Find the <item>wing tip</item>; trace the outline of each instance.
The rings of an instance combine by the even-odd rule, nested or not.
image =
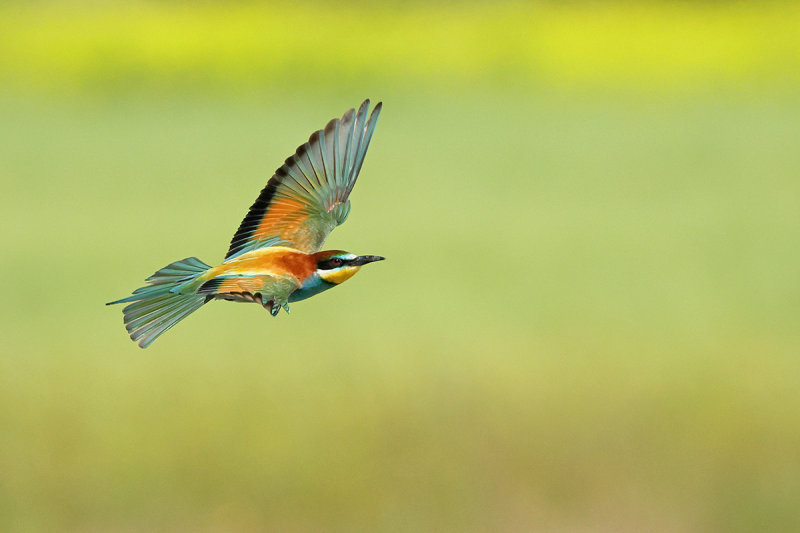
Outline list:
[[[359,108],[358,112],[358,116],[363,120],[363,127],[366,128],[370,122],[375,122],[380,114],[382,107],[382,101],[379,101],[373,108],[371,112],[368,119],[366,119],[367,112],[369,111],[370,101],[369,97],[362,102]]]
[[[334,118],[329,121],[326,125],[323,131],[325,136],[326,135],[331,135],[334,130],[335,130],[336,126],[339,122],[340,118]]]
[[[370,113],[370,117],[369,121],[376,121],[382,109],[382,102],[378,102],[373,109],[371,115]]]

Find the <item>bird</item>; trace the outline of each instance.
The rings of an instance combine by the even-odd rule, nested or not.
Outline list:
[[[356,111],[351,108],[342,117],[330,120],[324,128],[315,132],[275,172],[252,205],[235,233],[222,263],[213,267],[195,257],[178,260],[162,268],[146,279],[147,285],[134,290],[130,296],[110,302],[105,305],[128,304],[123,309],[124,323],[131,339],[145,349],[165,332],[207,303],[216,299],[260,304],[274,318],[282,308],[289,314],[289,303],[304,300],[343,283],[355,275],[363,265],[386,259],[376,255],[358,255],[342,250],[321,250],[323,243],[332,230],[346,221],[350,210],[349,198],[359,174],[383,105],[379,102],[368,116],[370,102],[367,98]]]

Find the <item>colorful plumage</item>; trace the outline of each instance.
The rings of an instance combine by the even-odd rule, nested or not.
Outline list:
[[[349,197],[358,176],[381,110],[379,102],[367,119],[369,100],[365,100],[356,112],[352,108],[340,119],[332,119],[324,129],[316,132],[276,171],[250,209],[233,238],[223,263],[213,267],[193,257],[174,262],[147,278],[148,285],[135,290],[131,296],[106,304],[129,303],[123,310],[125,325],[132,339],[144,348],[181,320],[213,299],[259,303],[275,317],[282,308],[289,312],[289,303],[305,299],[344,282],[355,274],[364,264],[385,259],[374,255],[359,256],[340,250],[319,251],[328,234],[347,219],[350,209]]]

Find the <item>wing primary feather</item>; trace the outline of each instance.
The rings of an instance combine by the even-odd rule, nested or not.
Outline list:
[[[327,148],[326,134],[327,126],[326,128],[318,132],[318,139],[316,146],[319,152],[317,161],[321,167],[321,176],[325,185],[329,185],[329,179],[333,174],[329,160],[329,156]]]
[[[290,175],[286,167],[281,167],[276,171],[276,175],[282,180],[282,185],[291,190],[293,194],[310,202],[314,198],[305,187],[294,178],[294,176]]]
[[[333,173],[334,181],[337,191],[341,185],[341,177],[343,172],[340,142],[340,136],[341,120],[337,118],[332,134],[332,147]]]
[[[363,140],[363,132],[366,122],[366,117],[370,102],[367,98],[359,107],[353,132],[354,147],[353,160],[348,169],[348,175],[347,180],[348,186],[356,176],[355,169]]]
[[[320,188],[324,186],[323,182],[327,181],[324,178],[324,171],[319,163],[321,160],[321,155],[319,145],[320,130],[311,135],[307,144],[304,154],[308,162],[309,166],[313,169],[314,175]]]
[[[285,178],[287,182],[291,181],[292,185],[296,187],[296,191],[306,196],[310,196],[311,192],[296,176],[291,173],[291,167],[285,164],[277,170],[276,174],[283,178]]]
[[[382,102],[379,102],[375,107],[371,114],[363,135],[359,153],[357,155],[353,177],[348,186],[348,195],[351,192],[363,164],[364,159],[377,123],[382,107]]]
[[[336,130],[340,120],[336,118],[328,122],[324,130],[324,137],[320,144],[323,157],[323,162],[325,169],[325,177],[329,185],[335,185],[337,177],[336,172],[335,152]]]
[[[308,186],[302,185],[309,193],[312,197],[317,198],[316,189],[301,165],[301,163],[297,154],[293,154],[292,156],[286,159],[284,165],[288,173],[299,183],[305,182]]]
[[[315,171],[314,167],[311,162],[309,157],[310,147],[307,142],[307,144],[301,147],[303,150],[298,149],[295,155],[297,159],[297,166],[307,179],[316,192],[320,187],[320,183]],[[318,183],[315,186],[312,179]]]
[[[344,167],[342,179],[345,183],[349,183],[350,174],[357,147],[357,141],[355,137],[358,124],[357,118],[355,115],[355,110],[351,108],[345,116],[348,118],[348,129],[343,129],[343,133],[346,137],[346,150],[344,158]]]
[[[337,169],[337,174],[340,184],[346,186],[347,182],[347,172],[350,162],[351,143],[353,131],[353,121],[355,110],[352,108],[345,113],[341,119],[337,138],[338,146],[336,152],[338,162]]]

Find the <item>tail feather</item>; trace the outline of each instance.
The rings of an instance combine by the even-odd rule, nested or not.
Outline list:
[[[162,334],[171,328],[180,321],[204,305],[206,302],[205,296],[187,295],[178,295],[171,298],[179,301],[171,305],[168,311],[164,312],[155,312],[141,319],[140,323],[144,320],[144,324],[134,329],[126,324],[132,340],[136,341],[141,348],[146,348]]]
[[[126,306],[122,311],[132,319],[143,317],[163,307],[168,299],[174,298],[175,297],[171,294],[161,296],[132,303]]]
[[[123,309],[125,326],[132,340],[136,341],[141,348],[146,348],[161,335],[187,316],[201,307],[207,300],[205,295],[199,295],[189,286],[202,274],[212,267],[193,257],[174,262],[159,270],[147,279],[148,285],[135,290],[131,296],[111,302],[107,305],[132,302]]]
[[[145,300],[131,304],[123,310],[126,328],[131,333],[146,324],[161,318],[182,306],[187,301],[185,297],[173,295],[168,295],[157,298],[152,302]]]

